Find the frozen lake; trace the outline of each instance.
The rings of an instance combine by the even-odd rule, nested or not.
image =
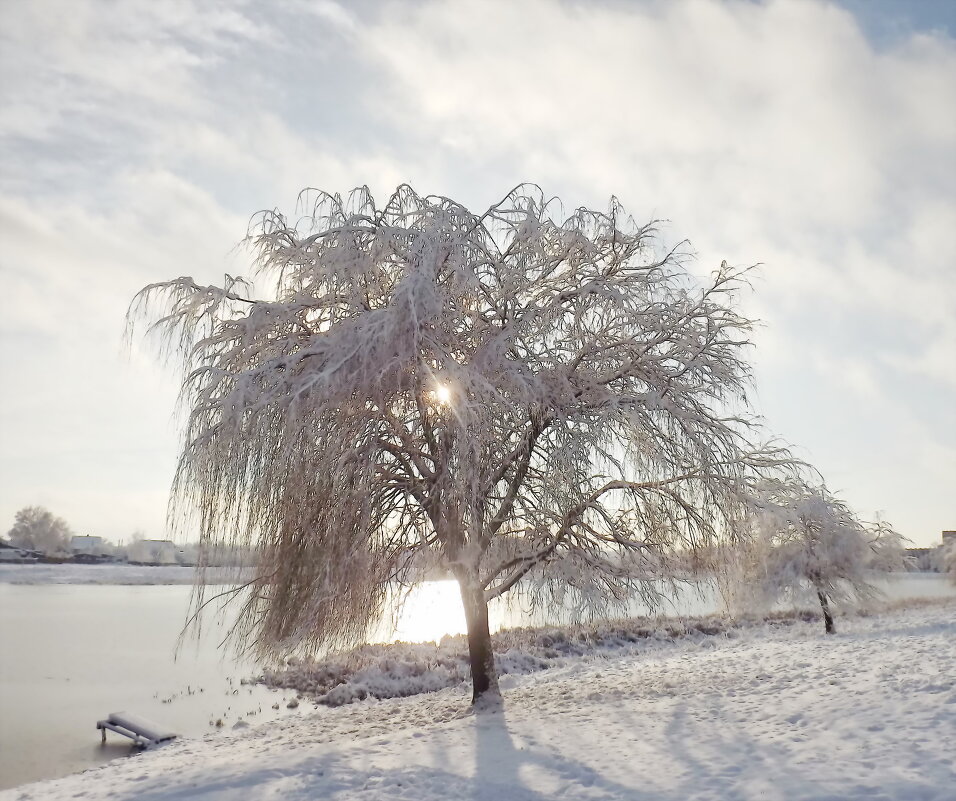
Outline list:
[[[250,711],[257,714],[249,720],[279,714],[270,708],[281,697],[266,688],[241,686],[240,679],[253,674],[253,667],[222,656],[216,647],[218,638],[211,636],[198,643],[188,641],[174,659],[177,640],[188,604],[190,586],[32,585],[0,584],[0,788],[80,770],[130,752],[129,740],[110,733],[106,747],[101,746],[95,722],[111,712],[125,710],[151,718],[186,736],[198,736],[217,731],[209,722],[222,718],[226,729]]]
[[[65,579],[77,583],[8,583],[15,581],[54,581],[64,573],[28,573],[33,566],[20,566],[0,572],[0,789],[47,777],[64,775],[130,753],[130,747],[111,734],[104,748],[94,722],[111,712],[125,710],[151,718],[187,737],[217,736],[241,719],[254,722],[278,716],[302,714],[285,708],[285,694],[239,683],[257,672],[255,667],[217,649],[225,628],[208,620],[201,643],[188,640],[175,657],[176,643],[189,606],[189,585],[128,585],[96,583],[128,574],[88,573],[73,567]],[[455,582],[429,582],[410,598],[396,626],[383,626],[375,639],[433,640],[465,629]],[[954,595],[956,590],[939,576],[915,574],[890,583],[887,593],[894,598]],[[702,614],[715,609],[713,598],[688,591],[669,612],[673,614]],[[549,622],[539,616],[527,616],[520,608],[493,609],[494,627]],[[210,724],[221,719],[224,725],[221,731]],[[142,574],[135,581],[148,581],[149,574]]]

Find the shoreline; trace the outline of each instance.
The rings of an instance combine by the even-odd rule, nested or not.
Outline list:
[[[96,564],[65,562],[35,563],[0,562],[0,584],[11,584],[21,586],[37,586],[55,584],[131,586],[136,585],[150,585],[163,586],[195,583],[197,570],[196,566],[176,565],[156,565],[121,563],[106,563]],[[206,584],[232,584],[243,568],[220,566],[205,568]],[[946,577],[945,573],[917,570],[884,574],[890,578],[927,579],[932,580]],[[712,580],[713,576],[697,575],[675,577],[676,582],[690,584]],[[450,580],[446,578],[428,576],[422,583]]]
[[[30,564],[0,563],[0,584],[23,586],[71,585],[80,586],[158,586],[191,585],[195,583],[197,569],[191,566],[171,565],[137,565],[122,563],[88,564],[76,563],[34,563]],[[233,583],[237,574],[237,568],[227,567],[206,568],[206,585]]]
[[[626,655],[655,647],[677,646],[683,638],[697,641],[709,637],[738,637],[747,630],[792,626],[802,622],[823,626],[820,608],[800,607],[790,609],[733,616],[721,612],[698,616],[645,616],[597,620],[592,622],[518,627],[499,630],[491,638],[499,676],[525,675],[566,665],[575,659],[602,654]],[[270,689],[296,691],[298,700],[321,706],[337,707],[371,698],[379,700],[417,695],[452,687],[471,680],[466,635],[447,635],[437,642],[413,642],[369,643],[322,658],[288,658],[285,665],[265,670],[254,681]],[[874,601],[864,608],[834,613],[838,624],[850,618],[876,616],[901,609],[938,606],[956,602],[956,586],[953,597]]]

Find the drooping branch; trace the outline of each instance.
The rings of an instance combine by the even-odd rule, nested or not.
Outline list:
[[[254,302],[243,279],[228,278],[223,287],[200,287],[188,278],[150,286],[139,297],[142,312],[167,304],[152,324],[184,358],[183,402],[188,412],[172,507],[173,519],[201,530],[205,548],[239,546],[255,549],[261,564],[239,627],[267,653],[359,638],[387,602],[389,582],[410,580],[416,565],[433,559],[479,580],[486,600],[523,583],[536,593],[576,590],[591,603],[632,590],[648,568],[679,548],[701,548],[731,534],[742,491],[790,462],[787,452],[755,449],[749,443],[759,424],[746,405],[750,374],[746,354],[751,323],[732,307],[747,273],[722,266],[710,283],[699,288],[684,267],[686,242],[663,250],[655,222],[638,226],[614,200],[606,212],[580,209],[556,219],[557,204],[537,187],[522,185],[480,215],[446,197],[421,195],[402,185],[379,207],[364,186],[345,196],[309,190],[300,196],[301,217],[294,223],[275,210],[256,215],[248,233],[257,271],[272,294]]]

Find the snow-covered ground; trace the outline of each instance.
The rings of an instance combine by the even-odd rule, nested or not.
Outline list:
[[[417,696],[331,708],[300,705],[300,719],[172,745],[66,778],[0,792],[0,801],[30,801],[99,798],[159,801],[249,799],[448,799],[692,799],[839,799],[951,801],[956,797],[956,602],[948,600],[866,617],[840,618],[841,634],[825,637],[818,621],[749,627],[717,635],[692,635],[672,641],[648,639],[646,648],[598,651],[536,673],[504,677],[504,710],[472,714],[465,685]]]

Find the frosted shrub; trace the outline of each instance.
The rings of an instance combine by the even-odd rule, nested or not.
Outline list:
[[[827,633],[835,632],[831,606],[865,601],[878,597],[879,591],[871,580],[878,571],[900,570],[904,568],[903,538],[884,522],[867,524],[860,521],[847,506],[822,486],[815,487],[799,482],[777,483],[764,486],[756,499],[752,524],[755,535],[736,555],[737,605],[750,603],[767,604],[782,598],[797,601],[811,596],[820,604]]]

